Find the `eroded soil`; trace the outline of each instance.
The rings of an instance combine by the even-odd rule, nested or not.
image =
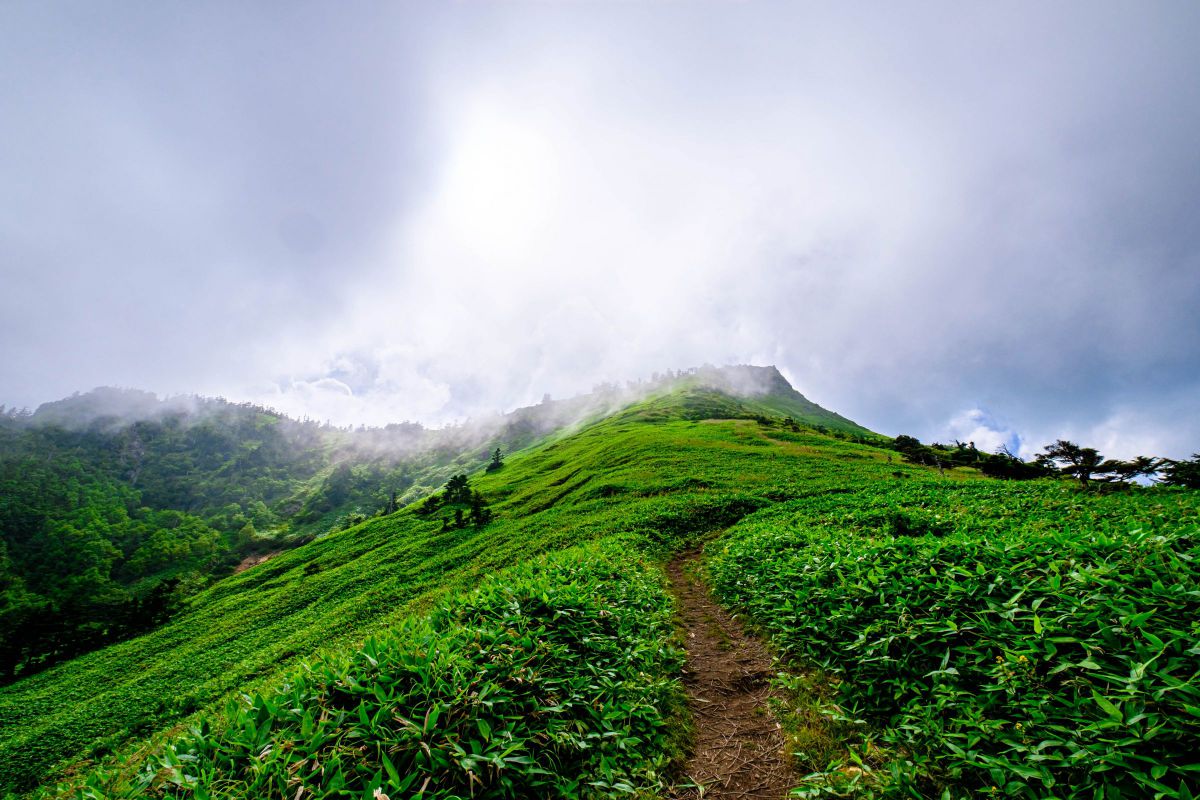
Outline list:
[[[676,800],[702,799],[781,800],[796,783],[783,755],[784,738],[767,704],[771,694],[772,660],[762,643],[745,633],[740,624],[714,602],[706,585],[697,577],[697,553],[676,558],[667,568],[672,587],[679,601],[681,620],[685,630],[687,655],[684,678],[695,729],[695,749],[684,770],[691,785],[675,791]]]

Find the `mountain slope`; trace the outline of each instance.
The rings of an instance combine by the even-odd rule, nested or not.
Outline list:
[[[1085,797],[1118,783],[1126,797],[1194,796],[1186,755],[1197,734],[1195,619],[1200,618],[1200,500],[1194,491],[1150,488],[1096,494],[1059,480],[1004,483],[965,468],[939,470],[899,463],[866,432],[833,428],[821,409],[823,433],[795,421],[805,408],[785,393],[732,395],[686,374],[628,404],[589,402],[584,420],[511,455],[500,469],[474,474],[468,492],[457,481],[428,501],[330,533],[207,588],[164,627],[0,687],[0,788],[82,798],[161,796],[183,798],[481,797],[670,795],[688,732],[662,562],[702,543],[719,594],[739,613],[749,615],[793,661],[780,664],[791,692],[778,712],[811,792],[862,796],[971,796],[997,785],[1013,797]],[[1136,725],[1140,736],[1112,737]]]
[[[180,601],[233,571],[235,567],[426,497],[453,475],[481,467],[497,447],[509,453],[651,397],[642,417],[663,402],[674,409],[660,418],[783,415],[829,429],[865,436],[863,429],[807,401],[773,368],[742,367],[692,369],[624,387],[602,386],[589,395],[522,408],[511,413],[433,430],[409,422],[356,431],[290,419],[266,408],[195,397],[158,398],[147,392],[104,388],[43,405],[31,416],[0,414],[0,681],[9,680],[154,628],[173,613]],[[697,395],[681,400],[680,391]]]
[[[0,690],[0,786],[24,790],[78,759],[100,756],[122,743],[169,727],[195,710],[216,708],[230,692],[273,682],[290,664],[327,646],[346,646],[397,623],[441,593],[465,586],[534,555],[612,536],[632,536],[647,553],[666,552],[693,535],[723,527],[775,500],[891,474],[886,452],[808,432],[797,433],[745,419],[696,421],[698,403],[709,405],[721,416],[749,417],[758,412],[738,399],[710,390],[680,387],[511,458],[501,471],[476,477],[475,484],[496,512],[496,521],[482,529],[444,531],[440,519],[423,518],[414,507],[317,540],[222,581],[192,599],[183,613],[159,630],[87,655]],[[902,467],[903,473],[923,477],[921,468]]]

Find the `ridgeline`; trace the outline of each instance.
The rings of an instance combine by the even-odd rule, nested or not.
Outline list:
[[[1135,487],[1100,495],[1063,480],[1002,481],[969,467],[934,468],[900,461],[888,440],[806,400],[773,368],[700,369],[639,387],[522,409],[489,425],[439,432],[403,427],[346,432],[243,406],[165,408],[140,397],[138,414],[41,411],[3,426],[5,610],[60,603],[43,549],[52,540],[69,554],[81,536],[110,570],[89,574],[135,617],[139,592],[175,576],[187,587],[159,617],[68,654],[16,654],[12,680],[0,689],[0,790],[22,796],[244,798],[654,797],[692,793],[686,764],[696,744],[683,674],[686,648],[665,566],[704,544],[699,570],[719,601],[762,634],[779,676],[772,692],[791,784],[813,795],[963,797],[989,791],[1028,797],[1093,797],[1097,787],[1117,787],[1125,797],[1184,796],[1200,785],[1189,755],[1200,738],[1200,533],[1195,490]],[[154,540],[171,554],[131,563]],[[239,560],[270,552],[272,556],[234,573]],[[705,797],[722,796],[717,775]],[[24,576],[33,564],[45,588]]]

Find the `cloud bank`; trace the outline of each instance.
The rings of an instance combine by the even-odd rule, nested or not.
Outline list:
[[[212,7],[7,5],[0,13],[0,105],[11,110],[0,132],[0,242],[0,402],[28,406],[101,383],[219,394],[339,422],[450,421],[698,363],[775,363],[810,398],[880,432],[1036,448],[1057,436],[1076,436],[1114,455],[1186,455],[1200,446],[1200,135],[1200,9],[1184,2],[1139,7],[1017,4],[949,10],[943,5],[825,7],[775,4],[541,4],[293,6],[287,13]]]

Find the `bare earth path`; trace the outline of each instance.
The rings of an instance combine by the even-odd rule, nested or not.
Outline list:
[[[706,585],[695,576],[695,553],[676,558],[667,569],[685,629],[687,656],[684,679],[696,732],[695,749],[684,770],[691,782],[702,788],[681,789],[674,797],[680,800],[702,798],[737,800],[781,800],[796,783],[781,754],[785,741],[768,707],[772,660],[760,642],[746,635],[739,624],[714,602]]]

